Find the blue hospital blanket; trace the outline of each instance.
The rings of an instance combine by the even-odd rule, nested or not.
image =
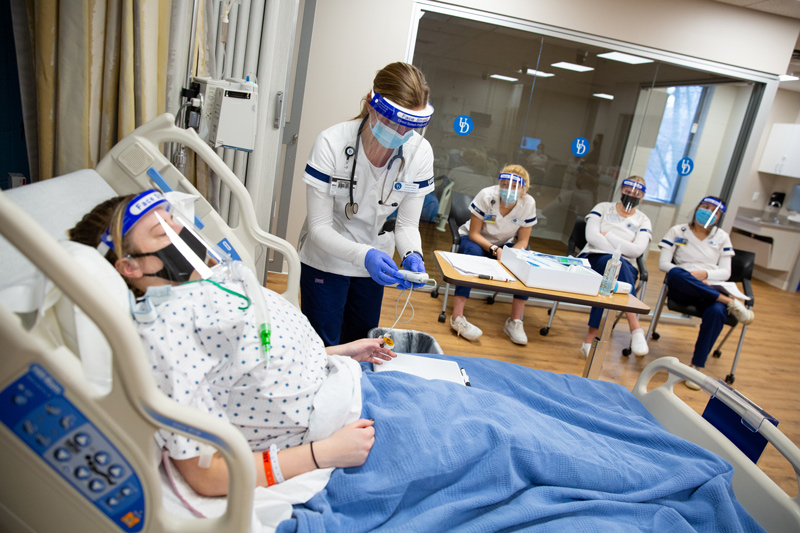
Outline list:
[[[472,388],[444,381],[430,381],[399,372],[373,372],[364,364],[362,417],[375,419],[376,442],[364,466],[335,470],[326,488],[303,505],[295,507],[292,519],[282,522],[278,532],[361,531],[514,531],[526,529],[541,531],[656,531],[763,531],[735,499],[731,486],[732,468],[725,460],[666,431],[627,389],[615,384],[541,371],[487,359],[432,356],[456,360],[469,374]]]

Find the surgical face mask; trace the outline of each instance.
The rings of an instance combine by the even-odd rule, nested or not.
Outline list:
[[[154,256],[158,258],[162,261],[163,265],[162,269],[153,273],[144,273],[143,276],[157,277],[173,282],[183,283],[189,280],[195,269],[190,262],[178,249],[173,243],[155,252],[146,253],[130,254],[130,257],[134,258],[150,256]],[[206,253],[206,249],[203,243],[196,238],[185,226],[180,232],[179,236],[201,260],[205,259]]]
[[[515,188],[513,189],[507,189],[499,188],[499,194],[501,202],[507,205],[515,203],[519,197],[519,190]]]
[[[625,211],[629,211],[635,208],[640,202],[640,198],[634,197],[636,196],[628,195],[623,193],[621,196],[621,202]]]
[[[695,214],[695,218],[698,223],[702,225],[706,228],[710,225],[714,224],[716,218],[712,211],[704,208],[699,208]]]
[[[413,135],[413,130],[409,130],[405,134],[401,134],[386,125],[378,119],[371,129],[374,137],[383,147],[390,149],[397,149],[409,140],[410,140]]]

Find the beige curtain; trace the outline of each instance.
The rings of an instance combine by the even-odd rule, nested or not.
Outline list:
[[[80,169],[94,167],[115,143],[140,125],[164,112],[166,74],[168,59],[167,37],[162,34],[169,26],[171,0],[11,0],[24,3],[15,13],[26,12],[34,74],[36,122],[39,162],[39,176],[32,179],[46,179]]]

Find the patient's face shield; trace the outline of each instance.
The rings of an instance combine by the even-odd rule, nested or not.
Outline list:
[[[412,110],[401,106],[383,97],[378,92],[371,92],[369,104],[372,110],[369,120],[370,128],[377,141],[387,149],[396,149],[412,138],[414,130],[423,136],[434,110],[429,103],[421,110]]]
[[[131,243],[132,252],[124,255],[123,259],[134,262],[144,276],[161,278],[169,282],[180,283],[192,280],[211,278],[213,265],[224,265],[230,260],[217,247],[205,239],[192,221],[193,217],[184,214],[157,190],[148,190],[134,197],[126,206],[121,225],[121,237]],[[102,254],[106,248],[115,249],[115,242],[110,228],[101,237],[101,243],[97,248]],[[224,268],[214,270],[222,272]]]
[[[638,205],[645,194],[646,190],[645,185],[634,180],[628,179],[624,179],[621,188],[621,203],[625,211],[628,212],[632,211]]]
[[[695,212],[695,220],[706,229],[715,224],[726,211],[726,205],[722,201],[712,197],[706,197],[702,199]]]
[[[518,175],[508,172],[504,172],[499,175],[498,180],[499,194],[501,202],[507,205],[515,203],[523,193],[525,186],[525,179]]]

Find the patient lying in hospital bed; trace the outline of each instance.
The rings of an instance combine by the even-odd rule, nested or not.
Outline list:
[[[94,170],[21,188],[14,195],[58,239],[93,205],[118,194],[136,194],[152,186],[148,173],[157,168],[175,189],[196,192],[162,155],[158,143],[171,140],[192,148],[222,178],[241,207],[241,225],[230,229],[201,198],[196,214],[206,226],[197,234],[233,248],[251,266],[257,245],[281,252],[289,265],[288,288],[282,297],[254,285],[249,272],[231,264],[230,276],[217,279],[213,262],[174,266],[174,275],[189,277],[162,301],[152,295],[154,318],[140,301],[136,306],[141,337],[131,325],[126,283],[94,247],[65,242],[69,255],[0,193],[0,231],[52,281],[66,297],[56,300],[56,317],[51,316],[49,291],[37,315],[9,313],[0,297],[0,335],[4,348],[0,376],[6,386],[36,363],[63,385],[63,400],[72,402],[119,449],[142,484],[143,506],[132,508],[144,531],[258,531],[383,530],[412,531],[541,529],[546,530],[759,530],[737,499],[770,531],[797,531],[800,507],[714,428],[671,393],[673,384],[683,379],[703,379],[699,373],[665,357],[648,365],[632,393],[618,385],[571,376],[564,376],[485,359],[435,356],[456,361],[471,376],[472,388],[393,372],[372,372],[367,355],[392,355],[368,341],[330,357],[297,309],[298,259],[292,246],[259,230],[245,187],[195,134],[175,128],[168,114],[145,125],[115,147]],[[17,483],[1,488],[0,530],[11,512],[32,530],[49,531],[57,527],[96,531],[129,526],[131,513],[102,516],[108,493],[88,497],[63,481],[69,477],[31,458],[30,450],[7,431],[0,431],[0,467],[16,473]],[[220,462],[212,447],[187,441],[185,434],[210,443],[225,457],[231,475],[227,497],[202,498],[175,471],[174,479],[182,504],[148,462],[155,430],[172,463],[195,464],[194,475],[223,470],[201,468],[200,462]],[[187,295],[213,299],[205,304],[213,313],[194,315],[203,327],[162,342],[158,331],[174,333],[168,309]],[[294,410],[273,409],[277,396],[255,397],[250,405],[237,405],[241,390],[225,381],[249,386],[264,381],[273,391],[300,386],[304,395],[283,393],[278,403],[293,401]],[[330,462],[330,449],[316,447],[337,432],[362,449],[342,463]],[[766,421],[760,430],[800,472],[800,450]],[[263,451],[276,444],[277,465],[285,482],[252,490],[253,483],[267,484]],[[164,271],[163,254],[131,257],[144,275]],[[10,268],[2,251],[3,285],[31,266]],[[670,374],[667,383],[647,391],[648,378],[665,368]],[[223,482],[200,487],[189,468],[183,472],[201,493],[218,493]],[[226,348],[216,361],[209,359],[216,349],[215,337],[225,335]],[[157,393],[154,381],[176,400],[204,410],[183,407]],[[100,329],[75,335],[88,316]],[[183,504],[200,515],[221,517],[195,521]],[[69,221],[63,215],[90,196]],[[193,282],[205,267],[212,270],[204,282]],[[102,336],[112,348],[100,358]],[[119,293],[124,312],[109,301]],[[301,455],[297,464],[290,457],[292,448]],[[113,350],[113,386],[108,358]],[[41,500],[53,511],[41,514]],[[262,422],[268,411],[279,418]],[[360,419],[363,425],[340,432]]]
[[[617,529],[636,530],[761,530],[735,499],[731,486],[732,467],[714,454],[666,432],[627,390],[612,384],[544,373],[490,360],[458,359],[474,379],[472,388],[390,372],[374,373],[354,362],[393,356],[373,338],[341,349],[326,349],[303,315],[280,296],[258,286],[242,264],[225,260],[199,238],[198,230],[179,218],[159,193],[153,191],[108,201],[89,214],[71,233],[73,239],[93,247],[100,246],[134,292],[143,295],[132,308],[158,387],[174,400],[204,410],[237,426],[253,449],[257,483],[264,488],[320,468],[335,467],[324,490],[296,508],[292,519],[281,524],[279,531],[372,530],[378,527],[408,531],[487,530],[540,526],[545,530]],[[191,488],[203,495],[219,495],[227,490],[227,468],[220,457],[204,457],[199,443],[164,430],[158,439]],[[332,401],[324,388],[328,380],[349,382],[350,397]],[[268,343],[261,342],[260,323],[267,324]],[[318,391],[327,398],[326,406],[314,401]]]

